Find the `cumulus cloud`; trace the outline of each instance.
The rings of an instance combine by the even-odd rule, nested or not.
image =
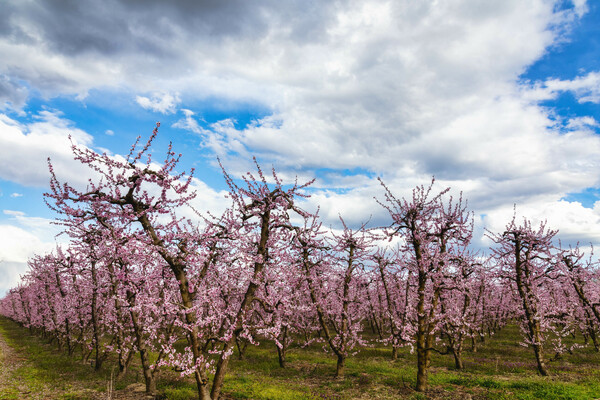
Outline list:
[[[53,229],[48,225],[43,232],[38,220],[34,224],[36,227],[33,232],[26,225],[24,228],[9,224],[0,224],[0,237],[2,237],[2,241],[0,241],[0,276],[0,296],[4,294],[8,289],[17,285],[21,277],[27,270],[27,260],[32,256],[36,254],[42,254],[50,251],[54,248],[55,243],[52,239]],[[27,218],[23,215],[16,215],[17,218]]]
[[[0,114],[0,178],[26,186],[47,187],[50,178],[47,162],[48,156],[52,160],[56,173],[62,178],[75,183],[85,183],[86,179],[80,172],[81,167],[80,163],[74,160],[71,149],[70,135],[74,143],[86,146],[92,145],[93,138],[87,133],[73,126],[72,122],[63,118],[59,112],[46,110],[36,115],[30,123],[22,124],[10,118],[4,114]]]
[[[492,233],[501,233],[512,219],[513,215],[516,215],[516,222],[521,223],[525,217],[532,222],[533,226],[538,226],[542,223],[546,224],[547,228],[558,231],[556,239],[560,239],[564,245],[575,245],[579,243],[585,246],[591,243],[600,243],[600,202],[596,202],[593,208],[584,207],[578,202],[571,202],[549,198],[541,198],[532,201],[522,202],[514,207],[506,206],[495,209],[486,214],[482,222]],[[490,241],[482,236],[480,244],[489,245]]]
[[[25,105],[29,92],[23,85],[16,82],[8,76],[0,73],[0,111],[3,110],[13,109],[19,111]]]
[[[85,94],[91,88],[103,86],[127,86],[139,93],[155,93],[135,98],[142,107],[158,112],[173,113],[180,102],[179,97],[168,93],[181,93],[182,98],[252,99],[269,108],[272,114],[239,131],[228,119],[202,128],[189,108],[173,126],[204,135],[204,144],[233,165],[253,153],[288,170],[347,169],[362,168],[376,174],[408,173],[474,179],[486,176],[493,180],[544,170],[554,154],[543,142],[545,135],[556,138],[550,118],[515,82],[526,66],[536,61],[587,8],[585,1],[576,1],[573,8],[557,11],[552,2],[536,1],[525,3],[515,0],[482,4],[469,0],[459,0],[442,4],[412,2],[352,1],[314,5],[299,1],[276,5],[273,1],[245,2],[125,2],[112,0],[102,5],[91,4],[66,7],[61,3],[9,2],[2,5],[6,18],[0,31],[0,48],[13,55],[0,61],[0,71],[10,71],[11,79],[23,79],[42,92],[58,94],[73,92]],[[590,73],[587,77],[544,83],[545,97],[566,89],[576,91],[581,101],[596,98],[592,87],[597,75]],[[539,143],[543,148],[538,154],[533,150]]]
[[[475,0],[439,2],[341,0],[337,2],[216,1],[192,2],[129,1],[81,2],[67,5],[58,1],[12,1],[0,3],[0,91],[0,108],[23,104],[30,92],[21,83],[48,97],[67,94],[83,96],[92,89],[109,87],[140,94],[135,98],[140,107],[160,113],[183,113],[172,126],[201,135],[204,147],[212,150],[235,176],[252,168],[250,155],[256,154],[264,166],[275,165],[285,179],[319,177],[313,197],[304,205],[315,208],[318,203],[328,223],[335,223],[339,212],[348,221],[359,223],[372,216],[373,223],[385,223],[385,214],[371,198],[382,191],[373,176],[380,176],[400,198],[435,175],[440,185],[464,192],[475,212],[488,215],[480,221],[494,227],[505,224],[514,203],[537,218],[541,210],[557,217],[556,223],[563,233],[584,225],[591,239],[596,235],[592,226],[578,224],[597,211],[560,200],[565,194],[600,185],[598,176],[600,139],[594,132],[599,124],[593,117],[576,117],[558,124],[551,111],[538,102],[555,98],[569,91],[581,102],[600,103],[599,72],[589,72],[579,77],[520,83],[519,76],[558,42],[587,10],[586,1],[575,0],[572,8],[557,7],[558,1],[535,0],[527,2],[512,0],[482,3]],[[0,117],[0,177],[24,184],[44,185],[48,178],[44,161],[48,153],[66,171],[75,171],[65,139],[67,131],[78,133],[83,144],[89,145],[92,139],[55,113],[44,112],[32,123],[19,123],[5,116]],[[208,100],[221,104],[244,104],[268,110],[267,115],[241,128],[229,117],[210,124],[200,120],[192,104]],[[197,184],[210,207],[222,205],[221,193]],[[21,159],[33,160],[26,165],[18,165]]]
[[[541,83],[537,82],[531,88],[527,88],[525,92],[525,97],[534,100],[545,100],[554,99],[564,92],[571,92],[577,99],[581,103],[600,103],[600,72],[594,71],[583,76],[579,76],[571,80],[551,79]]]
[[[43,94],[49,96],[65,93],[74,93],[84,97],[92,87],[129,87],[138,92],[157,92],[166,86],[177,87],[203,95],[228,93],[232,97],[240,97],[240,90],[253,89],[249,94],[241,96],[255,98],[253,91],[264,91],[264,85],[237,78],[232,74],[239,68],[236,63],[261,58],[267,54],[253,54],[258,48],[257,44],[265,38],[270,43],[280,34],[273,29],[281,30],[293,44],[320,40],[328,26],[327,20],[335,20],[335,4],[309,4],[303,1],[288,2],[284,5],[271,0],[250,3],[239,0],[228,2],[213,1],[164,3],[156,1],[135,2],[116,0],[110,0],[101,3],[85,2],[69,5],[59,2],[30,2],[11,1],[0,4],[0,13],[4,16],[0,30],[0,73],[7,71],[12,78],[27,82]],[[231,41],[241,41],[239,51],[230,47]],[[253,74],[249,64],[248,73]]]
[[[571,118],[567,121],[567,125],[566,127],[570,130],[584,130],[599,127],[600,125],[593,117],[587,116],[582,117],[577,117]]]
[[[8,216],[7,225],[3,225],[5,229],[11,229],[17,232],[23,230],[28,234],[35,234],[40,242],[31,246],[35,247],[39,247],[38,244],[42,242],[41,246],[47,249],[49,245],[57,240],[57,235],[61,232],[61,228],[53,223],[54,220],[46,218],[31,216],[22,211],[16,210],[10,210],[4,209],[3,214]],[[4,259],[7,259],[17,261],[24,261],[24,259],[16,256],[12,256]],[[23,248],[27,247],[27,242],[22,243]],[[13,246],[6,246],[7,249],[13,248]],[[30,254],[26,252],[22,254]]]
[[[5,16],[0,34],[0,49],[5,56],[0,62],[0,72],[10,72],[11,79],[21,79],[46,94],[75,93],[83,95],[92,88],[110,86],[152,92],[167,89],[202,97],[213,95],[238,99],[254,99],[274,107],[285,102],[336,100],[341,103],[359,101],[367,112],[381,106],[390,107],[399,95],[452,94],[458,89],[467,94],[483,84],[509,78],[540,56],[555,37],[553,26],[563,26],[582,12],[582,6],[556,13],[551,3],[540,0],[526,4],[515,0],[482,4],[471,0],[459,0],[442,4],[373,0],[368,2],[348,0],[334,3],[280,2],[265,0],[250,3],[238,0],[231,2],[129,2],[109,0],[101,3],[83,2],[67,6],[60,2],[3,2],[0,11]]]
[[[166,93],[168,94],[153,94],[151,98],[140,96],[136,96],[136,101],[142,108],[147,109],[164,114],[173,114],[176,110],[176,106],[179,104],[180,100],[177,95],[173,95]]]
[[[12,288],[16,287],[20,281],[20,277],[26,273],[28,267],[26,263],[18,262],[11,262],[0,259],[0,269],[2,270],[2,274],[0,274],[0,296],[2,296]]]
[[[207,134],[210,132],[200,127],[200,126],[195,118],[193,117],[195,114],[194,112],[188,109],[183,109],[180,111],[184,114],[184,118],[178,120],[171,126],[173,127],[190,131],[199,134]]]
[[[264,40],[252,60],[245,59],[240,47],[250,45],[240,38],[229,46],[233,58],[217,51],[212,57],[222,69],[232,68],[232,75],[280,86],[280,98],[270,115],[239,131],[228,119],[201,129],[190,113],[175,126],[206,135],[204,144],[232,165],[253,154],[289,170],[348,169],[362,168],[376,174],[411,174],[434,175],[457,181],[487,179],[493,182],[511,180],[516,191],[524,183],[518,177],[546,174],[539,186],[554,187],[555,156],[565,144],[569,150],[559,158],[564,171],[575,165],[578,175],[587,173],[572,155],[580,151],[590,168],[594,167],[593,153],[598,143],[591,135],[578,144],[569,144],[556,129],[548,111],[537,106],[537,99],[527,98],[516,81],[523,68],[541,56],[557,37],[559,28],[568,25],[585,11],[585,3],[578,2],[574,9],[555,13],[549,3],[535,2],[526,6],[518,2],[505,2],[479,7],[465,0],[439,5],[374,2],[346,3],[336,10],[337,19],[325,19],[327,27],[318,42],[292,42],[275,22],[270,28],[278,34]],[[571,183],[579,189],[584,183],[580,180]],[[570,175],[559,179],[566,186]]]
[[[600,72],[591,72],[583,77],[578,77],[572,80],[560,80],[556,79],[547,81],[545,85],[548,90],[554,93],[564,91],[572,91],[580,103],[584,103],[588,102],[595,103],[600,103]]]
[[[20,278],[27,270],[27,260],[35,254],[43,254],[52,251],[58,243],[64,242],[65,238],[56,237],[60,230],[50,219],[30,216],[19,210],[6,210],[2,213],[9,218],[0,225],[0,259],[0,296],[10,288],[16,286]]]

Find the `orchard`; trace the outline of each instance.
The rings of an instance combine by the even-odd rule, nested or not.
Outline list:
[[[125,375],[134,358],[139,358],[147,394],[156,394],[158,371],[168,369],[195,379],[198,399],[218,399],[226,386],[225,379],[232,357],[243,358],[248,346],[269,343],[280,368],[289,368],[288,349],[320,343],[324,356],[337,360],[331,379],[343,379],[348,359],[375,344],[389,347],[392,360],[403,347],[416,353],[416,392],[427,391],[433,357],[452,357],[456,370],[464,370],[463,354],[474,351],[510,323],[520,326],[521,338],[514,338],[533,353],[539,375],[553,374],[548,361],[586,345],[600,351],[600,272],[597,261],[578,247],[561,248],[556,232],[544,224],[536,226],[527,219],[507,221],[504,231],[486,233],[493,244],[487,253],[472,250],[473,216],[462,198],[451,198],[448,188],[436,193],[433,182],[413,189],[411,196],[399,199],[383,181],[373,207],[383,207],[390,215],[386,226],[349,226],[340,215],[341,230],[323,226],[318,213],[302,209],[302,199],[309,196],[312,181],[285,185],[274,170],[268,173],[255,161],[256,170],[234,178],[222,166],[230,203],[221,215],[191,208],[193,175],[177,171],[180,156],[170,146],[161,165],[149,157],[159,124],[145,144],[134,143],[126,160],[72,145],[73,156],[95,176],[83,190],[58,180],[49,159],[50,190],[44,197],[69,239],[69,244],[30,259],[27,275],[0,302],[0,313],[53,341],[60,350],[89,360],[94,369],[101,369],[107,360],[116,360],[119,375]],[[570,337],[580,337],[583,344],[571,344]]]

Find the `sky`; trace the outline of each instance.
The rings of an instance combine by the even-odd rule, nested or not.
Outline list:
[[[318,205],[325,224],[336,226],[339,214],[351,225],[370,220],[371,227],[390,223],[386,211],[373,200],[384,196],[377,176],[399,197],[408,196],[413,188],[436,179],[436,191],[450,186],[455,197],[462,192],[475,219],[474,245],[484,248],[490,244],[484,229],[499,233],[516,213],[537,223],[546,220],[564,243],[600,243],[600,2],[536,0],[520,1],[441,0],[437,1],[381,0],[296,1],[142,0],[9,0],[0,2],[0,296],[18,283],[30,255],[47,252],[66,240],[52,221],[57,216],[44,204],[43,195],[50,183],[46,158],[50,157],[60,180],[84,186],[90,173],[73,160],[68,135],[79,145],[114,155],[126,154],[137,136],[148,137],[157,121],[162,122],[159,136],[153,147],[154,159],[159,160],[170,141],[182,156],[181,169],[195,168],[196,207],[201,210],[220,211],[226,187],[216,157],[234,177],[253,169],[253,155],[265,169],[274,167],[285,181],[317,179],[302,207],[314,211]]]

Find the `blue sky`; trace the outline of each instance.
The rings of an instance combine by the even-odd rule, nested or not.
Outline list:
[[[600,96],[600,6],[598,2],[533,0],[420,2],[379,0],[326,2],[220,1],[126,2],[121,0],[66,2],[9,0],[0,4],[0,238],[0,295],[19,280],[30,254],[49,251],[62,240],[50,222],[55,217],[41,199],[49,180],[45,159],[51,156],[61,179],[84,185],[87,174],[72,160],[66,138],[70,133],[79,144],[114,154],[125,154],[137,135],[148,136],[157,120],[163,124],[154,149],[159,160],[170,140],[183,155],[182,168],[196,168],[197,208],[208,210],[220,209],[225,186],[215,159],[219,156],[233,176],[251,169],[253,155],[266,167],[273,165],[286,180],[318,178],[306,207],[313,210],[319,205],[326,224],[336,224],[339,213],[350,223],[386,223],[385,213],[372,199],[383,194],[375,178],[379,176],[400,196],[435,176],[440,187],[451,186],[454,192],[463,191],[477,219],[476,244],[485,248],[484,227],[497,232],[509,221],[516,203],[518,213],[537,221],[547,220],[565,242],[599,243],[600,232]]]
[[[570,80],[586,73],[600,70],[600,4],[596,2],[589,2],[587,11],[567,33],[563,38],[554,45],[549,47],[547,53],[532,65],[522,74],[521,79],[528,81],[541,81],[551,78]],[[596,120],[600,120],[600,105],[596,102],[578,102],[577,98],[570,92],[561,93],[557,98],[541,102],[540,104],[553,110],[559,118],[591,116]],[[582,191],[565,195],[564,200],[581,202],[585,207],[591,208],[596,201],[600,200],[600,190],[596,187],[589,187]],[[561,6],[566,7],[573,6],[565,1]],[[599,133],[599,127],[595,126],[594,130]]]

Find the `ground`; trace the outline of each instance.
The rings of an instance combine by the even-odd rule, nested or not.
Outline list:
[[[12,399],[19,400],[61,400],[76,399],[103,400],[107,399],[122,400],[147,400],[148,396],[144,395],[144,385],[139,383],[133,383],[119,390],[109,391],[110,379],[105,382],[100,376],[98,380],[78,379],[78,374],[72,374],[67,370],[55,369],[51,375],[47,369],[48,365],[41,363],[29,351],[36,348],[19,344],[10,343],[10,337],[22,330],[12,324],[6,325],[6,319],[0,327],[0,400]],[[43,348],[39,355],[44,358],[46,352],[51,353],[56,350],[51,345],[42,343]],[[91,369],[89,364],[71,360],[75,366],[86,372]],[[47,354],[45,358],[55,366],[55,354]],[[35,342],[35,338],[31,338]]]
[[[323,344],[317,344],[308,348],[292,347],[288,355],[288,367],[283,369],[279,367],[273,342],[263,341],[259,347],[249,346],[244,360],[239,360],[237,352],[233,356],[223,390],[222,400],[252,399],[257,400],[461,400],[534,400],[580,400],[600,399],[600,354],[588,346],[549,363],[550,377],[542,377],[537,374],[532,351],[519,345],[518,326],[509,326],[479,345],[477,352],[466,350],[464,359],[465,371],[455,371],[452,358],[448,356],[434,355],[429,381],[430,389],[425,393],[415,392],[415,356],[407,348],[401,351],[398,360],[391,360],[391,349],[380,344],[374,344],[348,359],[345,379],[334,379],[335,357],[323,352]],[[0,317],[0,400],[48,399],[67,400],[98,400],[102,399],[133,400],[149,399],[143,392],[144,386],[139,363],[136,358],[123,379],[115,380],[114,360],[107,360],[100,371],[94,371],[88,362],[83,362],[79,351],[71,357],[58,351],[55,344],[5,318]],[[194,381],[168,369],[162,369],[158,378],[158,400],[190,400],[197,398]]]

